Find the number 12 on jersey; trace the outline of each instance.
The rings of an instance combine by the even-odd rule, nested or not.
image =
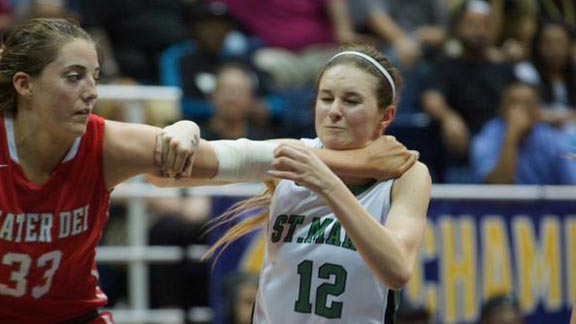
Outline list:
[[[343,303],[334,301],[327,305],[328,301],[328,296],[339,296],[345,291],[347,276],[347,271],[340,265],[325,263],[318,268],[318,278],[331,280],[333,282],[324,282],[316,287],[316,296],[314,306],[314,314],[327,318],[341,318],[342,313]],[[312,304],[310,300],[312,285],[317,280],[313,280],[313,272],[314,270],[313,261],[309,260],[304,260],[298,266],[297,271],[300,278],[298,298],[294,305],[294,311],[301,313],[312,313]]]

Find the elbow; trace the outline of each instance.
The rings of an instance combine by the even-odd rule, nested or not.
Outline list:
[[[389,288],[393,290],[400,290],[406,286],[410,280],[413,274],[409,271],[405,271],[407,272],[397,274],[393,280],[389,283]]]
[[[399,269],[393,273],[390,273],[383,281],[386,286],[392,290],[401,290],[407,285],[411,278],[413,273],[413,270],[407,267],[403,269]]]

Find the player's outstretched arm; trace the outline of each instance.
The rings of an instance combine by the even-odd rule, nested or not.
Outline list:
[[[266,141],[253,141],[245,139],[238,140],[200,141],[197,151],[192,157],[198,160],[190,163],[194,167],[191,175],[169,177],[158,175],[149,175],[148,180],[153,184],[160,187],[183,187],[270,180],[267,171],[273,168],[274,151],[278,145],[288,144],[303,145],[300,141],[292,139],[278,139]],[[400,176],[414,164],[418,158],[418,152],[408,150],[392,136],[383,136],[364,148],[345,151],[339,151],[324,149],[313,150],[337,175],[365,179],[375,178],[381,181]],[[156,144],[164,147],[157,147],[156,151],[166,152],[167,148],[179,146],[173,139],[178,138],[175,127],[167,132],[166,127],[161,139]]]
[[[195,123],[187,121],[174,123],[179,130],[179,137],[175,144],[171,146],[163,157],[162,152],[156,152],[156,143],[162,131],[160,128],[142,124],[125,123],[106,120],[105,125],[105,130],[103,150],[104,169],[106,181],[108,188],[112,188],[121,182],[140,174],[174,174],[191,173],[191,167],[189,163],[193,158],[199,138],[199,129]]]

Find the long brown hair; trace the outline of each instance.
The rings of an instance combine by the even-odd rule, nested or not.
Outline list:
[[[17,113],[17,95],[13,83],[13,76],[18,72],[24,72],[33,77],[39,76],[47,65],[56,59],[61,48],[70,41],[76,39],[83,39],[93,43],[91,37],[77,24],[68,20],[60,19],[37,18],[28,20],[14,27],[3,42],[0,54],[0,113]]]
[[[272,182],[266,183],[267,191],[261,195],[243,201],[235,205],[225,213],[215,219],[210,229],[230,222],[251,211],[263,209],[263,211],[255,216],[248,218],[231,228],[205,253],[204,258],[208,258],[221,248],[225,249],[227,247],[236,240],[249,233],[267,225],[269,221],[269,208],[275,189],[275,185]],[[398,70],[393,67],[388,59],[375,49],[369,46],[350,46],[342,49],[346,51],[356,51],[368,55],[374,59],[386,69],[390,74],[395,84],[396,92],[395,98],[392,93],[392,88],[389,82],[379,69],[371,63],[360,57],[353,55],[342,55],[328,61],[320,71],[318,79],[318,84],[324,72],[330,68],[337,65],[352,65],[374,76],[378,81],[376,89],[377,102],[380,109],[385,109],[391,105],[395,104],[399,96],[398,89],[400,89],[402,79]]]

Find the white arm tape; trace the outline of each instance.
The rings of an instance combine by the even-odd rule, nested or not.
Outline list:
[[[219,162],[217,175],[212,179],[214,180],[230,182],[257,181],[266,175],[266,171],[271,170],[271,165],[274,159],[274,151],[278,144],[270,142],[254,141],[243,138],[236,140],[218,140],[209,142],[214,150]]]

